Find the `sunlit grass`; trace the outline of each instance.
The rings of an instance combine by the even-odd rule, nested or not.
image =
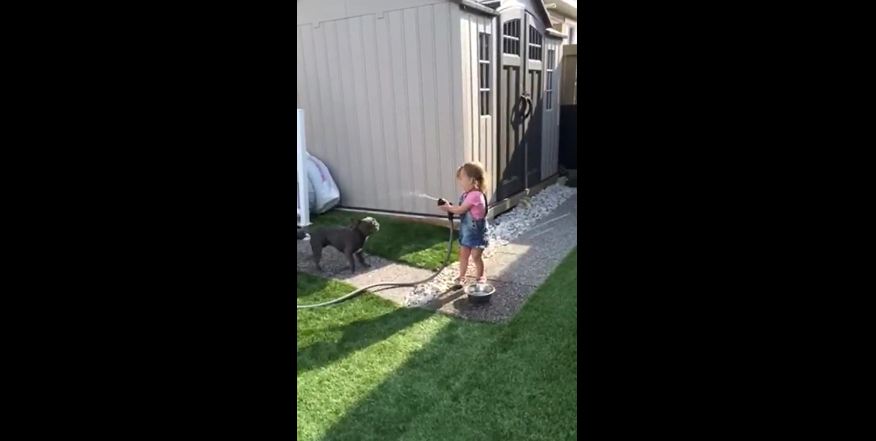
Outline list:
[[[577,438],[577,252],[573,251],[511,322],[499,325],[467,322],[420,310],[399,309],[370,293],[334,307],[298,311],[298,414],[298,439],[375,441],[402,440],[540,440],[563,441]],[[352,287],[299,273],[298,278],[298,302],[313,303],[349,293]]]

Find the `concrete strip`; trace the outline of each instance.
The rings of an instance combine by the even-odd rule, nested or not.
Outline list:
[[[566,213],[559,216],[545,221],[533,228],[533,231],[537,230],[552,222],[554,222],[562,219],[570,215],[570,213]]]
[[[498,322],[509,320],[521,309],[535,288],[508,282],[491,282],[496,289],[495,293],[488,304],[479,305],[471,304],[463,292],[447,293],[424,307],[444,314],[475,321]]]
[[[531,236],[531,238],[533,238],[547,233],[551,231],[555,231],[553,227],[547,229],[539,231],[539,232]]]

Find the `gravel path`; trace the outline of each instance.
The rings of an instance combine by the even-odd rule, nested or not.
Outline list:
[[[452,293],[447,292],[458,272],[458,262],[451,264],[429,283],[415,287],[379,288],[375,294],[407,307],[421,307],[467,319],[492,322],[507,320],[519,311],[528,298],[577,244],[577,189],[563,186],[559,183],[548,187],[531,198],[529,206],[523,204],[496,219],[488,229],[490,245],[484,254],[487,277],[497,290],[487,305],[471,305],[462,292]],[[298,240],[297,253],[298,271],[334,278],[359,287],[381,282],[405,282],[423,279],[431,275],[431,271],[396,263],[374,256],[366,258],[373,268],[361,269],[352,275],[346,270],[347,262],[343,255],[330,247],[324,249],[321,264],[327,273],[318,273],[313,266],[309,242]],[[470,275],[475,267],[470,263]]]
[[[509,243],[494,250],[490,256],[485,258],[485,265],[488,281],[497,289],[488,305],[474,305],[467,301],[463,293],[444,293],[427,300],[423,307],[436,310],[443,313],[471,320],[495,322],[510,319],[521,309],[528,299],[562,261],[577,245],[577,217],[570,214],[577,210],[577,194],[563,204],[544,220]],[[455,275],[458,263],[446,270],[450,275],[450,280]]]

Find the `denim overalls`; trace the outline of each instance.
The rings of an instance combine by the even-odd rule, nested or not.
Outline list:
[[[459,235],[459,242],[461,246],[472,248],[478,248],[482,249],[487,246],[486,235],[486,219],[474,220],[470,210],[463,214],[460,221]],[[462,205],[467,193],[463,193],[460,198],[459,205]],[[485,195],[481,192],[484,199],[484,208],[486,215],[487,203]]]

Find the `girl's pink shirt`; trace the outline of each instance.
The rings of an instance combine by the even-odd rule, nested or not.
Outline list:
[[[475,220],[479,220],[484,219],[486,212],[484,202],[485,198],[482,192],[475,190],[473,190],[466,193],[463,203],[467,203],[471,205],[470,211],[472,215]]]

